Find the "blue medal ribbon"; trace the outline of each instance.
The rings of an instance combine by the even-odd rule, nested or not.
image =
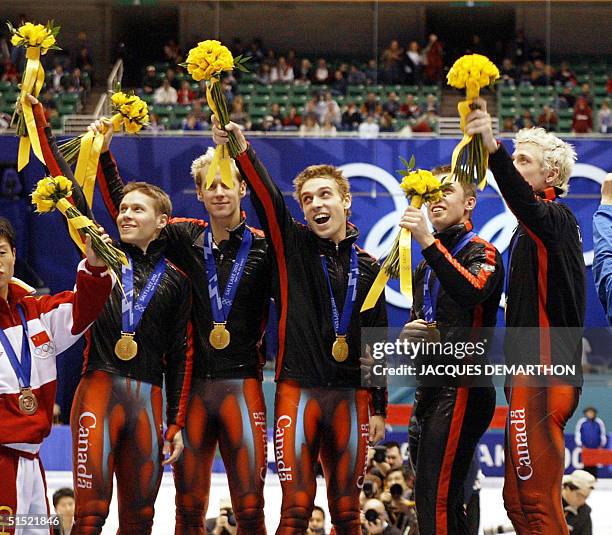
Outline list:
[[[423,292],[423,304],[425,320],[429,323],[432,323],[436,321],[437,308],[437,303],[440,287],[440,283],[438,278],[435,279],[430,290],[430,280],[433,269],[429,265],[426,270]],[[476,234],[470,231],[465,235],[453,249],[451,252],[451,256],[455,257],[472,239]]]
[[[237,255],[222,296],[219,290],[219,281],[213,251],[213,242],[212,233],[207,226],[205,231],[204,240],[204,257],[208,279],[208,289],[214,323],[226,323],[247,261],[253,238],[250,230],[245,226],[241,244],[238,250]]]
[[[19,383],[21,389],[30,388],[31,370],[31,354],[29,344],[29,340],[27,322],[23,311],[21,305],[16,305],[21,319],[22,331],[21,362],[18,358],[13,347],[4,331],[0,328],[0,341],[6,353],[10,363],[18,379]]]
[[[357,295],[357,284],[359,276],[358,259],[355,246],[351,247],[350,267],[347,290],[344,305],[342,311],[342,315],[340,316],[333,293],[325,256],[321,254],[321,261],[323,269],[328,285],[330,296],[334,329],[337,337],[341,336],[345,337],[347,333]]]
[[[124,289],[125,297],[122,302],[122,332],[127,333],[135,333],[136,330],[149,303],[154,295],[157,288],[165,271],[165,257],[163,256],[159,259],[154,269],[150,275],[145,286],[140,293],[134,304],[134,283],[132,259],[128,255],[128,264],[122,266],[122,284]]]

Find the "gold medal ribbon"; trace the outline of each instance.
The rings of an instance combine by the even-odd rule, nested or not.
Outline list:
[[[23,118],[27,131],[27,136],[21,136],[18,153],[18,171],[20,171],[29,163],[30,147],[38,159],[44,164],[44,159],[39,139],[31,104],[26,97],[29,92],[34,96],[38,96],[44,83],[44,70],[40,61],[41,51],[40,47],[29,47],[25,50],[27,59],[20,96]]]
[[[217,169],[220,169],[222,183],[229,188],[233,188],[234,184],[231,169],[231,164],[228,150],[225,145],[217,145],[214,156],[206,176],[206,180],[205,189],[210,188],[216,176]],[[208,105],[213,113],[221,123],[221,118],[211,90],[213,85],[221,82],[216,78],[211,78],[210,82],[206,86],[206,97]]]

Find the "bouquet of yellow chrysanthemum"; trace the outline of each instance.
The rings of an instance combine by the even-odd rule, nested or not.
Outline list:
[[[224,71],[231,71],[236,68],[244,72],[248,72],[244,64],[250,59],[241,55],[234,59],[229,49],[216,40],[208,40],[197,43],[199,44],[190,50],[185,62],[180,65],[186,67],[189,73],[195,81],[205,80],[207,101],[209,106],[223,127],[229,123],[229,114],[226,100],[221,87],[220,78]],[[235,158],[239,153],[239,148],[234,136],[230,131],[228,145],[231,158]]]
[[[21,46],[26,48],[26,64],[23,74],[21,85],[21,89],[12,119],[11,124],[16,123],[17,135],[21,136],[18,159],[18,170],[22,169],[29,161],[30,145],[40,161],[44,163],[44,159],[35,124],[31,105],[26,97],[28,93],[38,97],[44,83],[45,76],[43,67],[41,63],[41,55],[45,54],[50,50],[61,50],[56,44],[56,38],[61,27],[53,25],[53,21],[49,21],[46,26],[27,22],[18,28],[14,28],[11,23],[7,22],[8,29],[11,34],[11,44],[16,47]]]
[[[411,232],[402,228],[396,237],[389,253],[382,265],[381,269],[368,294],[361,309],[362,312],[374,307],[389,278],[394,279],[400,278],[400,288],[403,295],[412,303],[411,241]],[[410,162],[400,158],[406,169],[397,171],[403,178],[400,186],[406,197],[410,199],[410,206],[421,208],[422,204],[428,202],[436,202],[443,198],[443,187],[439,179],[429,171],[415,168],[415,159],[413,155]]]
[[[103,241],[99,232],[98,227],[92,220],[85,216],[71,203],[72,191],[72,182],[64,176],[60,175],[55,177],[45,177],[38,181],[36,188],[31,195],[32,203],[36,205],[36,212],[41,213],[49,213],[57,208],[67,219],[71,236],[79,248],[84,251],[84,241],[82,237],[87,235],[91,236],[92,246],[98,257],[117,274],[119,280],[121,280],[121,265],[127,265],[127,259],[123,251]]]
[[[140,130],[149,124],[149,116],[147,103],[137,96],[132,93],[127,93],[123,92],[119,89],[111,95],[112,109],[113,115],[110,120],[113,126],[114,131],[117,132],[123,127],[128,134],[134,134],[140,132]],[[69,165],[73,164],[79,156],[81,147],[82,140],[88,133],[80,135],[61,144],[59,147],[60,152],[65,160]]]
[[[448,85],[460,89],[465,89],[467,100],[459,103],[458,107],[461,119],[461,129],[465,131],[466,117],[475,108],[473,101],[480,96],[480,89],[492,85],[500,76],[499,70],[486,56],[476,54],[462,56],[454,64],[446,76]],[[480,134],[473,137],[465,135],[453,152],[452,165],[452,172],[460,182],[475,182],[483,189],[488,162],[488,153],[483,144]]]

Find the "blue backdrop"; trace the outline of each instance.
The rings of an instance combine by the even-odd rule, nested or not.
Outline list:
[[[350,177],[353,194],[352,220],[361,231],[359,244],[378,258],[387,252],[394,237],[399,219],[406,203],[399,187],[395,170],[400,167],[399,155],[408,158],[414,153],[419,167],[429,168],[449,161],[456,139],[378,140],[296,138],[292,139],[261,138],[252,140],[256,151],[286,195],[287,200],[296,217],[301,220],[301,212],[291,195],[293,177],[306,166],[317,163],[329,163],[344,167],[346,175]],[[112,148],[126,180],[145,180],[158,184],[171,194],[174,205],[174,214],[178,216],[205,217],[203,207],[195,197],[190,171],[191,162],[211,144],[209,137],[116,137]],[[33,158],[23,174],[23,191],[21,203],[0,203],[1,212],[14,221],[19,230],[21,252],[54,292],[72,287],[77,257],[58,214],[38,215],[32,213],[28,200],[23,195],[30,192],[34,182],[43,175],[42,166]],[[598,204],[600,184],[612,159],[612,144],[609,140],[573,140],[578,154],[578,161],[571,184],[570,196],[565,200],[577,215],[582,233],[587,267],[592,263],[592,216]],[[484,238],[492,241],[503,254],[506,250],[516,221],[499,196],[494,185],[486,188],[480,195],[474,218],[475,228]],[[605,319],[594,289],[589,268],[588,278],[587,326],[605,326]],[[406,319],[407,311],[394,283],[387,290],[390,324],[399,325]],[[16,137],[0,136],[0,163],[16,160],[17,141]],[[107,217],[100,199],[96,198],[94,209],[97,218],[110,230],[115,226]],[[247,196],[244,206],[251,224],[259,225]],[[415,266],[421,258],[417,245],[413,254]]]

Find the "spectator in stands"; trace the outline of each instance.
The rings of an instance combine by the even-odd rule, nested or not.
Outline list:
[[[285,56],[280,56],[278,59],[278,64],[271,68],[270,78],[272,83],[292,83],[294,80],[294,73],[293,69],[287,62]]]
[[[78,68],[74,68],[71,73],[66,76],[66,87],[68,92],[74,93],[78,93],[85,89],[84,82],[81,75],[81,70]]]
[[[204,127],[208,125],[206,125],[197,119],[197,118],[192,112],[183,120],[182,127],[182,131],[201,131],[207,129]]]
[[[326,116],[320,129],[320,134],[323,136],[332,137],[337,135],[337,129],[334,123],[330,119],[330,118]]]
[[[202,107],[202,101],[196,100],[193,102],[191,114],[196,118],[196,120],[204,124],[208,124],[209,117],[204,111]]]
[[[362,519],[362,528],[364,531],[365,535],[401,535],[401,531],[395,527],[389,524],[389,518],[384,505],[379,499],[370,499],[365,504]]]
[[[254,38],[249,46],[249,50],[247,50],[246,55],[251,57],[254,64],[258,64],[262,62],[265,56],[265,52],[260,38]]]
[[[382,115],[380,121],[379,128],[379,132],[390,133],[395,132],[395,127],[393,121],[393,117],[389,113],[385,111]]]
[[[54,69],[51,76],[51,86],[54,92],[58,94],[63,92],[65,88],[64,89],[65,79],[65,75],[63,67],[61,64],[57,64]]]
[[[368,114],[365,121],[360,124],[358,128],[359,136],[362,138],[377,138],[379,131],[379,126],[374,115],[372,114]]]
[[[378,117],[382,110],[378,98],[374,92],[368,92],[366,99],[363,103],[361,109],[362,114],[366,116],[371,115]]]
[[[531,70],[531,84],[535,86],[546,86],[548,81],[545,73],[545,66],[544,62],[540,59],[536,59],[533,64],[533,68]]]
[[[561,93],[557,97],[556,107],[559,109],[570,109],[574,107],[576,102],[576,96],[573,94],[571,85],[565,85],[563,88]]]
[[[168,64],[174,68],[180,63],[182,62],[182,57],[180,49],[178,45],[174,39],[171,39],[166,42],[163,49],[164,59]]]
[[[148,95],[152,95],[159,85],[159,81],[158,81],[155,67],[152,65],[146,66],[146,72],[142,82],[142,89],[144,93]]]
[[[577,81],[576,77],[572,70],[571,70],[567,61],[563,61],[560,66],[559,70],[556,74],[555,79],[558,84],[562,86],[566,86],[568,85],[572,87],[576,85]]]
[[[378,67],[377,63],[375,59],[369,59],[365,72],[366,80],[366,84],[374,84],[378,82],[379,73],[378,71]]]
[[[325,109],[323,113],[320,118],[320,122],[322,123],[328,120],[333,124],[340,127],[341,121],[341,111],[340,107],[337,102],[333,99],[332,92],[326,92],[324,101],[325,105]]]
[[[326,60],[323,58],[319,58],[317,61],[317,66],[314,72],[312,82],[315,84],[325,84],[330,80],[330,75]]]
[[[423,64],[423,59],[421,55],[420,49],[417,41],[411,41],[406,50],[403,60],[404,82],[412,85],[416,85],[420,84],[421,80]]]
[[[438,116],[434,110],[428,110],[417,119],[412,127],[413,132],[428,133],[434,132],[437,130],[438,120]]]
[[[387,112],[393,118],[397,117],[399,113],[401,105],[398,97],[396,91],[391,91],[388,95],[386,102],[383,104],[382,109],[383,112]]]
[[[274,102],[270,107],[270,111],[269,115],[271,116],[272,120],[272,126],[271,130],[282,130],[282,121],[283,117],[281,111],[280,106],[278,102]]]
[[[172,87],[178,91],[180,87],[179,81],[176,78],[176,71],[172,68],[170,67],[166,70],[165,75],[165,79],[169,82]]]
[[[502,81],[504,85],[508,85],[512,86],[516,84],[518,79],[518,72],[515,66],[510,58],[503,58],[502,65],[500,71],[500,76]]]
[[[502,132],[507,133],[517,132],[519,130],[516,126],[515,121],[513,117],[508,116],[503,119],[502,130]]]
[[[348,76],[348,85],[363,85],[366,81],[366,77],[365,73],[361,71],[357,65],[351,65],[350,70]]]
[[[53,535],[70,535],[73,527],[75,506],[74,492],[71,488],[65,487],[55,491],[52,497],[53,504],[56,514],[60,516],[62,527],[57,526],[53,526]]]
[[[266,53],[263,62],[266,63],[270,66],[270,69],[277,65],[278,62],[276,58],[276,53],[274,49],[270,48],[266,50]]]
[[[255,78],[258,84],[267,85],[271,83],[271,68],[269,64],[264,62],[260,65],[257,73]]]
[[[312,65],[310,61],[306,58],[301,60],[300,66],[295,73],[295,82],[298,83],[309,84],[312,80],[313,73],[312,69]]]
[[[47,85],[44,90],[44,93],[39,97],[39,101],[43,104],[44,108],[45,116],[48,122],[50,122],[51,118],[59,116],[56,103],[55,103],[53,90]]]
[[[237,95],[232,102],[230,116],[230,120],[235,123],[243,130],[250,130],[252,125],[251,120],[244,107],[244,101],[242,95]]]
[[[386,447],[385,458],[391,470],[396,469],[402,469],[404,462],[403,457],[401,453],[400,444],[396,442],[388,442],[383,445]]]
[[[606,430],[604,422],[597,416],[597,410],[593,407],[588,407],[583,410],[584,417],[579,419],[576,424],[575,433],[575,441],[577,446],[585,448],[594,449],[606,447],[607,439]],[[598,467],[585,465],[583,469],[597,478],[598,473]]]
[[[15,84],[19,83],[20,79],[19,73],[15,64],[12,63],[8,56],[4,61],[4,69],[2,75],[0,79],[3,81],[7,81]]]
[[[601,106],[597,114],[597,121],[599,132],[604,134],[608,133],[612,133],[612,116],[609,105],[608,100],[603,100]]]
[[[346,109],[342,115],[341,124],[342,130],[349,131],[356,131],[359,125],[362,121],[362,116],[354,102],[350,102],[347,106]]]
[[[426,113],[427,112],[433,111],[437,116],[438,112],[438,107],[437,98],[436,96],[432,94],[428,94],[426,98],[425,109]]]
[[[402,78],[402,68],[404,53],[403,49],[400,46],[398,40],[394,39],[390,42],[388,49],[387,47],[382,54],[382,62],[383,66],[382,71],[382,79],[384,83],[391,84],[396,84],[401,82]]]
[[[596,483],[595,477],[583,470],[575,470],[572,474],[564,475],[562,481],[562,498],[566,521],[572,535],[592,535],[591,509],[586,502]]]
[[[287,64],[294,70],[294,78],[295,76],[295,70],[297,66],[298,60],[297,61],[296,51],[293,49],[289,49],[287,53],[286,60]]]
[[[591,133],[593,125],[592,115],[592,111],[586,99],[582,96],[577,99],[574,111],[572,125],[572,131],[575,133]]]
[[[591,94],[590,84],[586,82],[582,84],[581,89],[580,97],[584,98],[586,100],[587,104],[591,109],[593,108],[594,100],[592,93]]]
[[[552,108],[548,105],[543,105],[542,113],[538,116],[537,125],[545,129],[545,130],[553,132],[557,130],[558,124],[558,118],[556,114]]]
[[[400,107],[400,116],[407,119],[416,119],[421,113],[420,106],[415,102],[414,95],[408,93],[405,97],[404,103]]]
[[[315,135],[319,134],[320,128],[316,115],[312,114],[311,112],[304,116],[304,120],[301,125],[299,131],[301,135]]]
[[[309,522],[308,530],[305,535],[326,535],[325,528],[325,512],[323,508],[319,506],[315,505],[312,512]]]
[[[298,112],[296,106],[291,106],[287,115],[283,119],[282,123],[283,125],[283,129],[289,131],[294,130],[298,130],[302,123],[302,119],[300,114]]]
[[[348,89],[348,82],[343,73],[339,68],[334,71],[334,76],[333,80],[331,84],[331,91],[333,96],[346,96]]]
[[[172,105],[178,103],[178,94],[175,88],[170,85],[170,80],[164,79],[161,86],[156,89],[153,96],[154,103],[160,105]]]
[[[192,90],[190,82],[188,80],[184,80],[181,84],[180,88],[177,93],[177,103],[183,105],[188,105],[192,103],[195,97],[195,92]]]
[[[75,61],[75,66],[83,72],[87,72],[93,81],[93,60],[89,52],[88,47],[82,46],[79,51],[79,52]]]
[[[532,114],[530,110],[523,110],[521,116],[517,118],[516,122],[516,126],[518,130],[525,128],[529,128],[534,126],[534,119]]]
[[[149,124],[147,127],[147,131],[155,133],[160,132],[165,130],[165,127],[163,123],[161,123],[158,115],[154,113],[149,113]]]
[[[433,84],[437,84],[440,80],[444,65],[443,64],[443,47],[436,34],[432,33],[429,36],[428,44],[424,50],[425,62],[425,77],[428,83]]]
[[[514,40],[513,47],[513,54],[515,63],[518,64],[527,60],[529,53],[529,46],[524,34],[524,29],[518,29]]]

